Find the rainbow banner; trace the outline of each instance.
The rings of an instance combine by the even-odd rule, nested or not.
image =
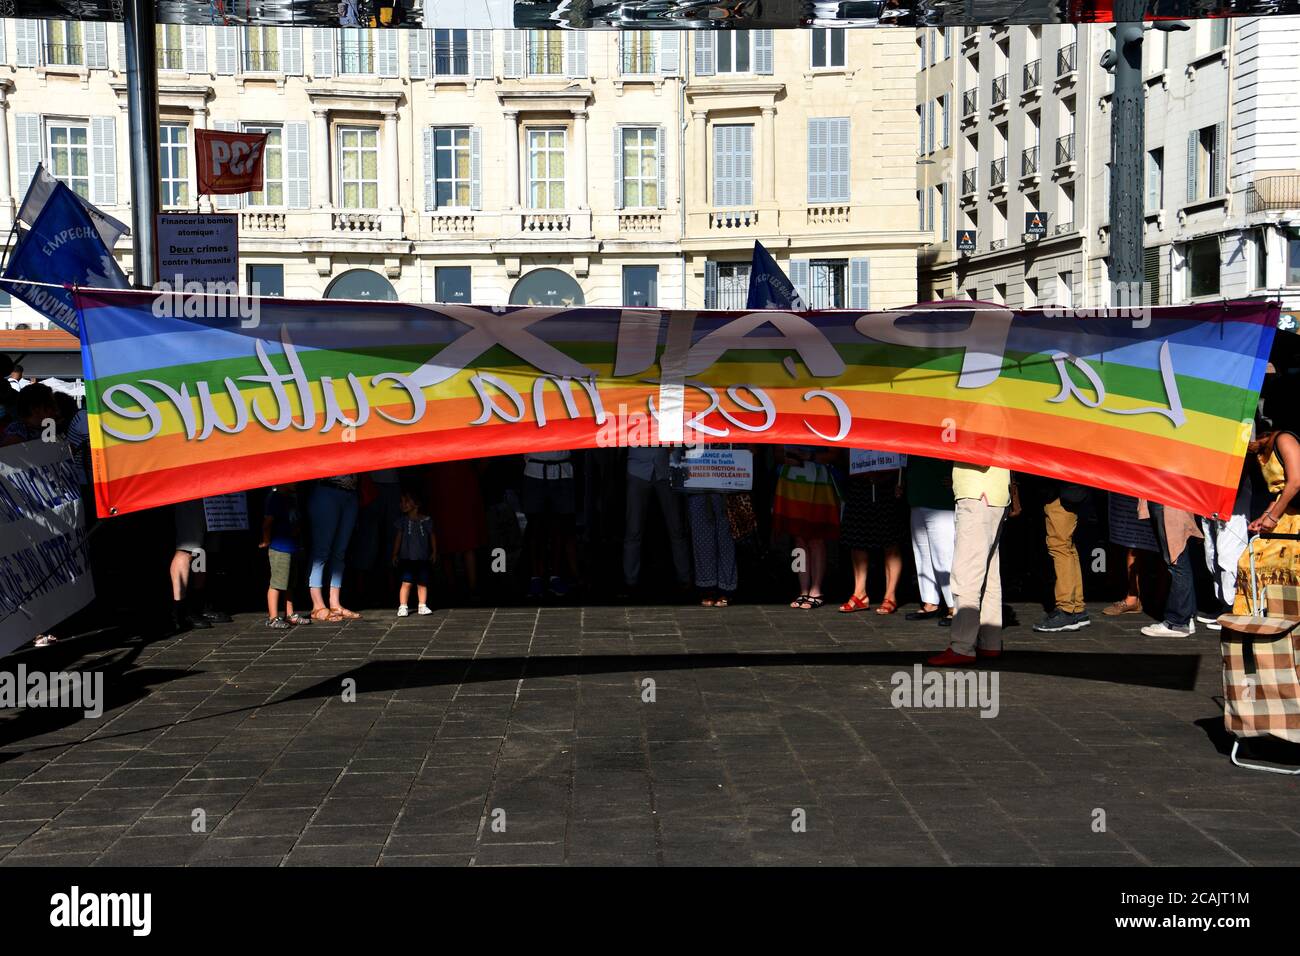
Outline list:
[[[702,312],[637,309],[499,307],[295,300],[165,292],[79,290],[79,308],[98,512],[106,516],[211,495],[324,476],[451,459],[547,450],[687,442],[791,443],[869,448],[1001,466],[1132,494],[1202,514],[1230,514],[1278,313],[1276,304],[1248,301],[1083,316],[1049,310],[1016,311],[988,304],[955,301],[890,312]]]

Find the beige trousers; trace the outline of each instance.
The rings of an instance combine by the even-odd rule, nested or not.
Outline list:
[[[975,654],[976,647],[992,650],[1001,650],[1002,602],[998,547],[999,533],[1005,511],[1004,507],[988,505],[983,499],[960,499],[955,504],[955,545],[951,577],[951,582],[955,605],[955,615],[951,628],[951,649],[956,653],[969,656]]]

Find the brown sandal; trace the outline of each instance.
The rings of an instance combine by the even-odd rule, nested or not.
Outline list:
[[[335,616],[339,620],[358,620],[362,619],[362,615],[358,613],[342,607],[331,608],[331,614]]]
[[[314,621],[323,622],[338,622],[343,619],[335,615],[331,609],[323,607],[312,610],[310,614],[310,619]]]

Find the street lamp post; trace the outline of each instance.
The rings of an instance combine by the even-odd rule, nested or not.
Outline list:
[[[137,287],[150,289],[157,280],[155,215],[159,207],[159,117],[156,59],[155,0],[126,0],[124,11],[126,66],[132,213],[133,263],[134,280]]]

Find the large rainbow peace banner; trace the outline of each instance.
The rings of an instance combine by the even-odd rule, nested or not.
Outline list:
[[[108,515],[283,482],[442,460],[535,451],[686,442],[790,443],[868,448],[1001,466],[1141,496],[1201,514],[1230,514],[1278,312],[1276,304],[1234,301],[1095,318],[958,301],[891,312],[739,312],[428,305],[296,300],[82,289],[78,295],[98,512]]]

